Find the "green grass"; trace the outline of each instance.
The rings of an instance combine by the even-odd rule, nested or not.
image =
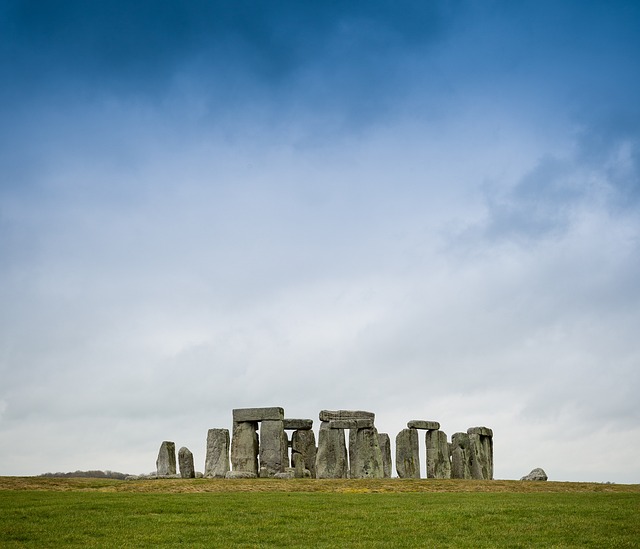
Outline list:
[[[637,489],[604,491],[594,484],[592,490],[528,491],[528,486],[515,483],[512,491],[477,491],[474,484],[449,483],[456,491],[377,491],[376,483],[326,484],[351,488],[340,491],[295,491],[296,480],[283,485],[267,481],[227,483],[187,481],[183,484],[152,481],[131,484],[112,481],[69,483],[65,480],[36,489],[29,485],[6,488],[0,482],[0,547],[159,547],[415,547],[638,547],[640,543],[640,493]],[[421,487],[443,486],[422,481]],[[396,480],[398,487],[413,486]],[[140,491],[149,487],[164,491]],[[217,486],[225,491],[206,491]],[[471,487],[470,491],[460,491],[461,486]],[[521,485],[526,492],[515,491]],[[253,485],[259,490],[245,490]]]

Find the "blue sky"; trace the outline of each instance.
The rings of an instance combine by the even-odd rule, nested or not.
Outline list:
[[[542,466],[553,480],[639,482],[640,282],[640,8],[636,2],[58,2],[0,1],[0,406],[0,438],[11,451],[0,454],[0,475],[97,468],[137,473],[151,471],[162,439],[188,446],[203,463],[207,428],[230,427],[232,407],[283,405],[288,416],[316,418],[320,408],[358,408],[376,411],[378,428],[392,437],[411,419],[437,419],[449,435],[479,424],[495,429],[496,478],[516,478]]]

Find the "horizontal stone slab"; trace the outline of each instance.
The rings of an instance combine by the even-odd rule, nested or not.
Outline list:
[[[234,422],[257,422],[265,420],[284,420],[284,409],[280,407],[266,407],[262,408],[252,408],[234,409],[232,413]]]
[[[292,419],[288,418],[284,420],[284,430],[308,430],[312,429],[313,424],[313,420],[309,419]]]
[[[480,426],[482,427],[473,427],[468,429],[467,432],[468,435],[476,434],[477,435],[493,437],[493,433],[492,429],[485,427]]]
[[[420,420],[412,420],[407,423],[407,427],[411,429],[434,430],[440,430],[440,423],[436,421]]]
[[[258,477],[255,473],[243,471],[228,471],[225,475],[225,479],[254,479]]]
[[[371,428],[375,425],[373,419],[341,419],[329,421],[329,428],[334,429],[358,429]]]
[[[328,410],[322,410],[319,415],[320,421],[328,421],[348,419],[368,419],[375,420],[375,413],[365,411],[343,410],[332,411]]]

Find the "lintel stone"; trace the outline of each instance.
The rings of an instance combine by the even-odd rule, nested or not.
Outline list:
[[[371,412],[366,411],[348,410],[338,410],[334,411],[328,410],[322,410],[319,415],[320,421],[328,421],[348,419],[368,419],[375,420],[375,414]]]
[[[492,429],[485,427],[472,427],[467,430],[467,435],[475,434],[483,436],[488,436],[492,437],[493,433]]]
[[[411,429],[434,430],[440,430],[440,423],[436,421],[422,420],[412,420],[407,423],[407,427]]]
[[[308,430],[312,429],[313,424],[313,420],[309,419],[292,419],[288,418],[284,420],[284,430]]]
[[[234,409],[232,413],[234,422],[257,422],[265,420],[284,420],[284,409],[280,407],[265,407],[261,408],[250,408]]]
[[[329,428],[334,429],[358,429],[371,428],[375,425],[373,419],[340,419],[338,420],[333,420],[329,422]]]

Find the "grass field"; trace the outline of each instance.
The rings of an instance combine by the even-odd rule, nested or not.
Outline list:
[[[457,547],[640,547],[640,485],[610,485],[581,483],[433,480],[328,481],[312,480],[165,480],[121,481],[82,479],[0,478],[0,547],[159,547]]]

